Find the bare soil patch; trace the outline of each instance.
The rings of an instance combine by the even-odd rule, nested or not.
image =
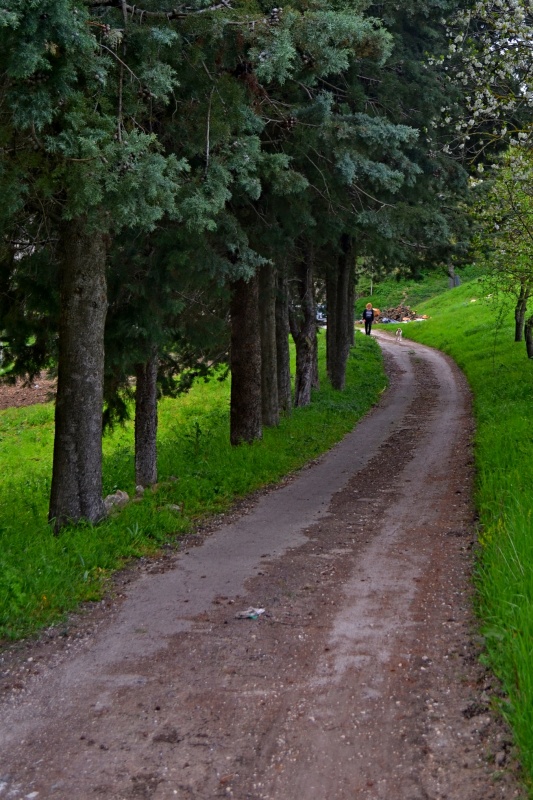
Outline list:
[[[12,407],[21,407],[41,403],[46,403],[51,401],[55,397],[56,381],[44,374],[40,374],[34,381],[28,382],[18,378],[15,384],[8,384],[0,382],[0,411]]]
[[[499,686],[479,663],[480,643],[472,613],[470,576],[475,550],[475,516],[472,504],[472,425],[466,381],[443,355],[417,345],[397,345],[382,337],[391,375],[391,387],[380,404],[339,447],[278,489],[247,503],[215,530],[202,533],[199,544],[125,571],[117,580],[115,597],[34,642],[15,645],[3,653],[0,712],[0,798],[103,798],[107,800],[232,797],[241,800],[506,800],[523,796],[509,731],[491,711]],[[248,608],[265,609],[253,618],[240,618]]]

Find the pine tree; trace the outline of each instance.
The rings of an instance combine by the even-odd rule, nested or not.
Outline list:
[[[107,306],[105,273],[110,237],[125,226],[150,228],[165,211],[173,211],[176,179],[181,168],[176,158],[159,153],[154,136],[143,131],[138,121],[145,113],[145,99],[138,94],[139,83],[133,70],[116,51],[124,46],[124,31],[93,19],[84,3],[63,1],[39,3],[38,8],[19,1],[1,9],[1,63],[3,102],[1,121],[6,160],[2,176],[2,220],[7,228],[15,217],[38,215],[50,229],[59,271],[60,295],[58,380],[53,474],[49,516],[58,531],[66,522],[85,518],[96,522],[104,513],[101,486],[101,417],[103,393],[104,325]],[[136,77],[135,82],[124,80],[124,69]],[[170,76],[165,89],[168,93],[174,82]],[[157,75],[165,73],[164,64]]]

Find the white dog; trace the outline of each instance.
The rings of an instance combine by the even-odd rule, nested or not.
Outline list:
[[[401,328],[398,328],[395,333],[395,337],[398,344],[401,344],[403,332]]]

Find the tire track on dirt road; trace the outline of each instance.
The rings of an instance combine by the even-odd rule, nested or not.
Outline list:
[[[507,731],[487,711],[493,682],[476,661],[469,584],[474,534],[469,396],[463,376],[442,354],[412,343],[399,345],[380,335],[391,374],[391,386],[377,407],[331,452],[278,489],[267,493],[247,512],[175,557],[159,575],[145,569],[94,633],[61,652],[44,645],[24,651],[38,668],[16,692],[6,690],[0,708],[0,798],[56,798],[60,800],[233,797],[237,800],[446,800],[508,800],[519,796]],[[257,619],[237,619],[235,614],[251,606],[266,609]]]

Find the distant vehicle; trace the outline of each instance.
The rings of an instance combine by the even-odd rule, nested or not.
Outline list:
[[[316,320],[317,324],[325,325],[327,322],[327,312],[325,304],[319,304],[316,308]]]

